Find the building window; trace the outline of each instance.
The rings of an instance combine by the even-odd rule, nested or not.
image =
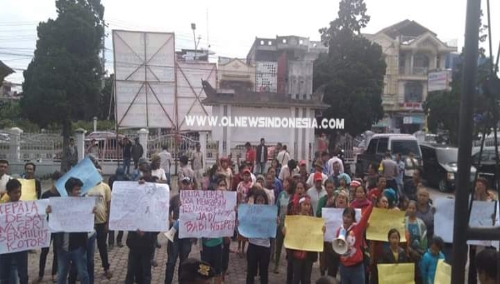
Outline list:
[[[260,44],[263,45],[264,45],[264,41],[260,41]]]
[[[287,41],[288,40],[284,39],[282,40],[285,45],[287,42]]]
[[[405,103],[412,102],[414,102],[421,103],[423,98],[423,87],[421,83],[417,82],[409,82],[404,85],[405,95]]]
[[[299,44],[303,44],[303,40],[299,40]]]
[[[272,45],[272,41],[268,41],[268,45],[271,46]]]

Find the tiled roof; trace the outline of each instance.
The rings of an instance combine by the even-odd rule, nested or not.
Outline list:
[[[322,102],[323,92],[323,88],[322,88],[312,95],[312,99],[308,100],[303,100],[293,99],[288,96],[282,94],[267,92],[255,92],[242,90],[228,91],[215,90],[207,81],[203,81],[203,87],[207,97],[201,102],[205,105],[213,106],[214,105],[235,105],[253,107],[263,107],[284,108],[288,108],[292,106],[299,107],[309,107],[315,109],[326,109],[330,106]]]

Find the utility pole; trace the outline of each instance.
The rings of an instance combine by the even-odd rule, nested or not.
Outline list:
[[[196,62],[197,58],[197,49],[196,34],[195,35],[196,28],[196,24],[194,23],[191,24],[191,28],[193,31],[193,37],[194,39],[195,51],[194,59]]]
[[[102,67],[101,82],[101,89],[104,89],[105,85],[105,77],[106,71],[105,67],[106,59],[106,53],[105,40],[107,36],[106,31],[107,25],[104,19],[103,21],[103,25],[104,31],[102,39],[102,47],[101,45],[102,50],[102,54],[101,63]]]

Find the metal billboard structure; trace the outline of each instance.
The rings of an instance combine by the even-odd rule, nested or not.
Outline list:
[[[167,128],[176,131],[210,131],[211,127],[207,125],[187,125],[185,116],[208,116],[212,114],[211,107],[204,106],[201,102],[206,96],[202,84],[202,80],[208,81],[215,86],[217,79],[217,69],[216,64],[196,61],[192,62],[186,62],[176,59],[175,48],[175,35],[170,33],[146,32],[114,30],[113,35],[115,79],[115,96],[117,128]]]
[[[176,98],[175,93],[176,80],[175,59],[175,37],[173,33],[138,32],[133,31],[113,30],[113,37],[115,84],[116,119],[118,128],[176,128],[175,113]]]
[[[176,86],[177,102],[177,129],[180,131],[209,131],[213,128],[208,123],[204,125],[187,125],[185,117],[188,116],[208,116],[212,114],[212,107],[208,106],[204,106],[201,102],[206,96],[202,84],[202,80],[207,81],[215,87],[217,80],[217,69],[216,64],[201,62],[190,63],[176,62],[177,74]]]

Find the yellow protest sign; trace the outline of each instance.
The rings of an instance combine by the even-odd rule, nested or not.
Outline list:
[[[415,284],[414,278],[415,274],[415,263],[401,263],[399,264],[377,264],[378,272],[379,283],[390,284]],[[439,283],[438,281],[434,283]]]
[[[324,219],[306,216],[286,216],[285,221],[286,233],[284,243],[285,248],[305,251],[318,252],[322,252],[324,243],[323,228],[325,224]]]
[[[37,196],[35,179],[18,179],[22,186],[21,191],[21,196],[20,200],[23,201],[29,201],[38,200]]]
[[[445,284],[450,284],[451,282],[451,266],[443,261],[444,260],[439,260],[438,263],[436,270],[435,278],[434,283]]]
[[[386,209],[374,208],[371,214],[368,222],[369,224],[366,232],[366,236],[368,240],[382,241],[387,242],[388,240],[388,232],[393,228],[397,229],[401,236],[401,242],[406,242],[405,233],[405,212],[401,211]]]

